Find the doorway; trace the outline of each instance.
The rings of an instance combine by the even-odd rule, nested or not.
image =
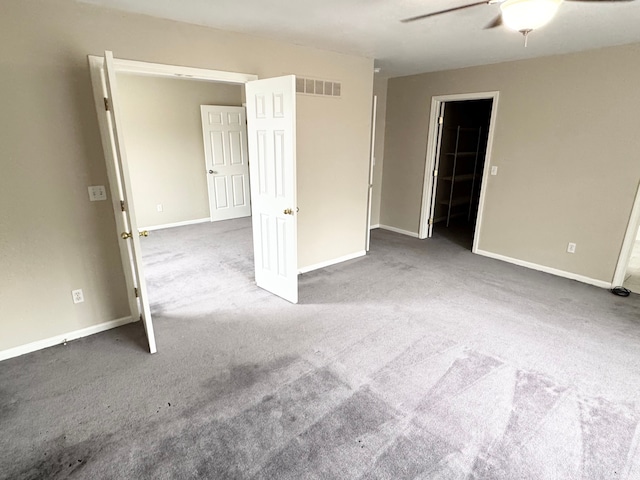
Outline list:
[[[140,240],[143,267],[152,317],[157,320],[168,315],[172,317],[189,306],[196,305],[214,310],[220,302],[217,296],[221,290],[220,278],[225,278],[226,285],[240,288],[242,281],[250,283],[253,258],[249,198],[246,126],[244,85],[199,81],[186,78],[166,78],[117,72],[124,142],[128,157],[134,208],[137,215],[138,230],[150,232]],[[242,216],[242,222],[232,221]]]
[[[480,197],[480,186],[485,163],[488,132],[491,112],[492,100],[488,99],[445,102],[439,152],[433,186],[435,190],[432,194],[433,201],[430,221],[436,234],[445,236],[468,249],[472,248]]]
[[[95,103],[104,151],[124,273],[132,319],[140,319],[144,325],[148,340],[150,354],[157,351],[142,262],[140,237],[146,236],[147,232],[139,231],[135,209],[127,150],[124,140],[120,96],[115,73],[129,73],[163,77],[187,77],[200,80],[244,85],[247,104],[248,158],[255,160],[249,164],[252,177],[257,180],[251,184],[252,220],[255,274],[256,285],[295,304],[298,299],[296,189],[296,78],[292,75],[259,80],[253,75],[116,59],[110,51],[105,51],[104,57],[88,56]]]
[[[425,174],[419,238],[430,238],[435,231],[437,235],[444,235],[469,250],[476,251],[480,232],[484,194],[492,142],[497,108],[498,92],[468,94],[432,97],[430,132],[425,165]]]
[[[185,78],[164,78],[117,72],[125,146],[127,150],[134,205],[139,229],[151,231],[250,215],[245,111],[243,107],[244,85],[198,81]],[[229,119],[237,121],[230,125]]]

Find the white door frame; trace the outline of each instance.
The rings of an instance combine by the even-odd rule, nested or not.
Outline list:
[[[436,161],[435,157],[437,143],[438,117],[442,103],[456,101],[477,100],[488,99],[493,100],[487,142],[483,175],[480,187],[480,196],[472,252],[477,253],[481,231],[486,189],[490,168],[495,128],[499,95],[498,91],[432,96],[430,118],[425,166],[419,233],[419,239],[428,238],[429,224],[429,214],[432,202],[430,193],[433,186],[434,179],[433,174]]]
[[[370,249],[371,225],[372,205],[375,158],[376,127],[377,105],[378,98],[376,94],[373,98],[371,127],[370,152],[369,178],[368,181],[368,196],[367,217],[366,240],[366,249],[367,253]]]
[[[612,285],[614,287],[623,285],[629,262],[633,249],[640,224],[640,183],[639,183],[634,202],[631,211],[625,236],[622,245],[620,253],[613,278]]]
[[[258,75],[180,66],[119,59],[114,57],[113,62],[116,73],[127,73],[137,75],[170,78],[178,78],[243,85],[249,81],[258,80]],[[104,106],[104,100],[102,96],[104,76],[104,56],[88,55],[88,59],[95,103],[103,148],[106,163],[114,154],[109,132],[108,116]],[[131,314],[134,319],[138,316],[137,300],[134,291],[135,282],[131,268],[127,269],[128,256],[120,248],[124,269],[125,281]],[[108,178],[112,192],[120,187],[114,173],[107,167]],[[112,206],[116,215],[120,214],[120,208],[119,198],[112,194]],[[156,350],[154,345],[150,352],[152,353]],[[116,233],[119,237],[120,233],[116,227]]]

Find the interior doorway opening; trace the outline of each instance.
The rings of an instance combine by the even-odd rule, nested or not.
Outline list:
[[[480,189],[485,165],[486,151],[492,104],[491,98],[479,100],[452,101],[444,103],[443,121],[440,131],[440,147],[434,175],[432,212],[429,219],[435,234],[447,236],[471,251],[480,199]]]
[[[115,59],[112,52],[106,50],[104,57],[88,56],[95,103],[107,170],[132,321],[141,320],[145,328],[150,354],[157,351],[154,331],[143,267],[140,237],[146,236],[144,231],[140,232],[136,214],[127,150],[123,135],[120,92],[117,85],[116,73],[129,73],[163,77],[185,77],[210,82],[219,82],[244,85],[246,100],[248,152],[251,174],[256,181],[251,183],[251,200],[255,277],[257,286],[294,303],[298,301],[296,177],[296,78],[292,75],[259,80],[255,75]]]
[[[438,233],[447,235],[473,252],[477,253],[481,231],[485,189],[488,179],[499,92],[480,92],[432,97],[420,221],[419,238],[423,239],[432,237],[435,228]]]
[[[116,74],[122,107],[123,138],[127,149],[135,210],[139,229],[149,231],[246,216],[250,216],[249,181],[245,110],[242,105],[244,100],[244,85],[192,80],[184,77],[172,78],[155,77],[126,72]]]
[[[250,213],[248,151],[244,85],[193,80],[183,77],[157,77],[126,72],[116,74],[119,89],[124,143],[127,149],[133,206],[137,215],[138,229],[144,236],[139,238],[144,269],[140,270],[146,281],[151,314],[155,320],[185,312],[202,314],[224,300],[219,299],[221,288],[248,288],[253,271],[252,228]]]

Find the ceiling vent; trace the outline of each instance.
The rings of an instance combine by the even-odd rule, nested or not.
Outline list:
[[[330,97],[341,97],[341,83],[331,81],[308,78],[296,77],[296,92],[300,94]]]

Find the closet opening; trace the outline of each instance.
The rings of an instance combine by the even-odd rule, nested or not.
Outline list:
[[[487,170],[493,130],[497,92],[486,94],[461,95],[448,97],[434,97],[432,105],[432,126],[427,157],[420,234],[420,238],[430,238],[434,233],[439,236],[444,236],[467,249],[475,251],[479,234],[483,200],[483,188],[487,178]]]

